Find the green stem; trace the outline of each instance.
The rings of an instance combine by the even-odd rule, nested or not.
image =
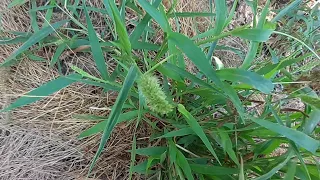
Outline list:
[[[169,60],[169,59],[175,55],[176,54],[172,54],[170,55],[164,59],[159,62],[146,72],[145,74],[150,73],[156,69],[165,62]]]

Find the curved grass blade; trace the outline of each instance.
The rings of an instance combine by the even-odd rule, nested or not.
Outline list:
[[[255,41],[251,41],[250,44],[250,48],[241,66],[242,69],[248,69],[250,66],[252,62],[256,56],[258,50],[259,44],[259,43]],[[262,11],[261,15],[259,19],[258,24],[256,28],[261,29],[263,29],[263,25],[265,24],[266,17],[269,11],[270,1],[271,0],[267,0],[266,4]],[[255,12],[254,14],[256,14]]]
[[[288,169],[284,178],[284,180],[293,180],[295,179],[296,167],[297,163],[292,161],[288,163]]]
[[[225,26],[225,23],[227,19],[227,11],[228,13],[226,2],[225,0],[215,0],[215,10],[216,14],[215,19],[215,30],[214,35],[216,35],[220,34],[223,30]]]
[[[270,178],[282,168],[285,166],[292,157],[293,155],[294,154],[292,150],[291,149],[289,153],[288,151],[287,158],[281,163],[280,163],[275,167],[267,173],[255,179],[256,180],[265,180]]]
[[[137,69],[133,66],[134,67],[131,67],[124,81],[122,89],[121,89],[117,98],[115,104],[112,109],[111,113],[108,119],[107,124],[105,127],[104,132],[101,139],[99,147],[92,161],[89,169],[88,176],[89,176],[98,158],[102,152],[106,143],[109,138],[112,131],[118,120],[122,110],[123,105],[125,102],[127,98],[129,92],[135,81],[137,73]]]
[[[307,119],[305,125],[304,123],[304,128],[303,132],[309,135],[312,134],[312,133],[316,127],[317,127],[319,122],[320,122],[320,110],[313,110],[315,111],[311,112],[310,117],[311,118]]]
[[[107,66],[105,62],[104,56],[99,42],[99,38],[98,38],[93,26],[93,25],[90,19],[89,14],[85,5],[85,2],[84,4],[84,12],[86,17],[86,21],[88,28],[88,35],[92,53],[94,59],[97,67],[101,75],[101,76],[104,80],[108,80],[109,78],[109,76],[107,70]]]
[[[177,151],[177,155],[176,162],[178,166],[180,166],[185,175],[188,180],[194,180],[194,178],[192,174],[190,166],[185,156],[179,151]]]
[[[100,122],[86,130],[81,133],[78,137],[80,139],[96,134],[102,132],[105,128],[108,122],[109,121],[104,119],[105,121]],[[137,117],[138,115],[138,110],[134,110],[136,111],[132,111],[121,114],[118,119],[117,123],[120,123],[126,121],[131,120]]]
[[[66,23],[69,20],[64,20],[53,24],[40,30],[36,33],[33,34],[20,48],[15,51],[1,64],[0,63],[0,67],[4,67],[12,65],[15,61],[14,61],[16,57],[22,53],[35,44],[39,42],[57,29]]]
[[[152,17],[148,14],[146,14],[141,21],[136,27],[130,36],[130,41],[134,47],[135,42],[137,42],[141,36],[143,32],[147,26]],[[156,8],[160,5],[161,1],[162,0],[157,0],[151,5],[155,8]]]
[[[37,88],[31,91],[23,96],[19,98],[7,107],[4,109],[0,111],[1,112],[13,110],[13,109],[27,105],[37,101],[62,89],[82,78],[82,76],[78,74],[70,74],[70,75],[58,78],[48,82]]]
[[[310,137],[304,133],[287,127],[274,123],[262,119],[258,119],[251,117],[251,120],[263,127],[264,127],[272,131],[282,135],[296,143],[296,144],[312,153],[315,153],[318,149],[320,145],[320,141],[318,141]]]
[[[138,1],[143,9],[152,17],[155,19],[155,20],[165,32],[167,32],[171,29],[170,28],[169,24],[164,16],[153,6],[148,2],[145,0],[138,0]]]
[[[125,52],[129,55],[131,55],[131,45],[127,31],[124,23],[122,18],[121,17],[120,13],[114,1],[113,0],[109,0],[109,5],[112,11],[113,16],[114,20],[114,24],[116,31],[118,35],[119,40],[123,47]]]
[[[199,12],[174,12],[170,14],[169,13],[168,18],[181,17],[209,17],[217,15],[215,13]]]
[[[276,22],[280,20],[280,19],[286,15],[291,11],[297,8],[303,1],[304,0],[297,0],[293,1],[290,5],[286,6],[285,7],[285,8],[280,11],[276,16],[276,17],[273,18],[271,22],[275,23]]]
[[[222,87],[222,83],[220,80],[204,54],[199,47],[196,46],[190,39],[183,35],[175,32],[171,32],[170,34],[169,32],[169,41],[171,41],[182,50],[191,61],[209,78],[215,82],[218,86]]]
[[[229,68],[231,69],[225,69],[219,70],[218,69],[217,74],[221,80],[227,80],[233,82],[241,82],[247,84],[248,84],[261,91],[261,92],[269,94],[274,88],[274,86],[271,80],[266,79],[260,75],[255,73],[256,72],[252,72],[240,69],[233,69]]]
[[[183,105],[179,104],[178,107],[178,111],[184,115],[185,119],[189,125],[190,127],[197,135],[202,141],[211,153],[216,159],[219,163],[220,164],[221,164],[215,152],[206,135],[201,127],[195,118],[187,111]]]
[[[165,152],[165,150],[166,152],[168,148],[167,147],[163,147],[157,146],[158,147],[154,147],[142,148],[136,149],[136,154],[148,156],[159,156]]]

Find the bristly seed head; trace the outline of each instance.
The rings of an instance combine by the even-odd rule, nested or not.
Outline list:
[[[173,105],[172,105],[166,100],[166,96],[161,87],[159,83],[157,78],[149,74],[145,74],[140,77],[140,78],[138,82],[138,86],[144,96],[147,103],[150,109],[154,112],[161,114],[166,114],[172,111],[173,109]]]

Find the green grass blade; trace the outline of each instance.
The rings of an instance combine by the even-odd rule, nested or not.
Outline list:
[[[291,11],[297,8],[303,1],[304,0],[297,0],[293,1],[290,5],[287,6],[278,13],[277,13],[276,17],[273,18],[271,22],[275,23],[276,22],[280,20],[280,19],[286,15]]]
[[[0,45],[8,45],[22,43],[26,42],[30,37],[31,36],[25,36],[27,37],[23,36],[17,36],[19,37],[11,38],[2,38],[0,41]]]
[[[184,115],[185,119],[189,125],[192,129],[202,141],[211,153],[220,164],[221,164],[215,152],[206,135],[201,127],[195,118],[187,111],[183,105],[179,104],[178,107],[178,111]]]
[[[274,31],[275,34],[278,34],[283,35],[290,38],[295,39],[293,40],[297,41],[309,50],[320,60],[320,56],[318,55],[316,51],[315,51],[305,43],[299,39],[294,37],[295,36],[292,36],[288,34],[277,31]]]
[[[131,33],[130,37],[130,41],[134,47],[135,42],[137,42],[143,33],[145,29],[148,25],[148,24],[152,17],[148,14],[146,14],[141,21],[136,27],[132,33]],[[162,0],[157,0],[151,5],[155,8],[156,8],[160,5],[161,1]]]
[[[136,41],[132,44],[132,48],[135,49],[140,49],[144,50],[142,49],[146,50],[155,51],[159,50],[160,46],[152,43],[144,42]]]
[[[154,147],[142,148],[136,149],[136,154],[147,156],[158,156],[162,155],[165,151],[167,151],[168,148],[167,147],[163,147],[157,146],[158,147]]]
[[[266,180],[270,178],[282,168],[285,166],[292,157],[294,153],[292,153],[294,152],[290,150],[290,152],[288,152],[287,157],[282,163],[280,163],[267,173],[255,179],[258,180]]]
[[[106,118],[103,119],[106,121],[104,121],[100,122],[86,130],[81,133],[78,137],[80,139],[90,136],[91,136],[98,133],[103,132],[108,122],[109,121],[104,119],[107,119]],[[134,110],[136,111],[132,111],[124,113],[119,116],[117,124],[122,122],[127,121],[134,119],[138,116],[138,110]]]
[[[148,2],[145,0],[138,0],[138,1],[143,9],[159,24],[162,29],[166,32],[170,31],[170,27],[169,24],[164,16],[153,6]]]
[[[59,58],[64,51],[66,49],[67,45],[68,44],[64,43],[60,45],[59,45],[50,62],[50,67],[52,67],[58,62]]]
[[[222,175],[230,175],[239,173],[239,169],[223,167],[215,166],[206,165],[194,164],[190,164],[190,166],[192,170],[193,171],[200,174],[209,175],[217,176]]]
[[[248,69],[255,58],[258,50],[259,44],[258,42],[252,41],[250,43],[250,47],[248,52],[241,66],[242,69]],[[262,11],[257,27],[259,29],[263,29],[263,26],[265,22],[266,18],[267,15],[269,11],[270,1],[271,0],[267,0],[266,4]],[[253,9],[255,9],[254,7]]]
[[[108,80],[109,78],[108,72],[107,70],[107,66],[105,62],[104,54],[103,53],[99,42],[99,38],[98,38],[93,26],[93,25],[90,19],[86,6],[84,4],[84,12],[86,17],[86,21],[88,28],[88,35],[91,48],[92,54],[98,70],[100,71],[101,76],[104,80]]]
[[[184,174],[188,180],[194,180],[194,178],[192,174],[190,166],[185,156],[179,151],[177,151],[177,155],[176,162],[179,167],[181,167],[181,168],[184,173]]]
[[[131,67],[127,75],[123,84],[123,86],[119,93],[114,106],[113,107],[110,115],[108,119],[107,124],[104,130],[99,147],[92,161],[89,169],[88,176],[89,176],[98,158],[102,152],[106,143],[109,138],[112,131],[117,122],[122,110],[123,105],[127,98],[129,92],[135,81],[137,73],[137,69],[133,66],[134,67]]]
[[[194,134],[194,131],[190,128],[185,128],[181,129],[169,132],[159,137],[160,138],[168,138],[175,137],[184,136],[192,134]]]
[[[64,77],[60,77],[54,80],[50,81],[35,89],[29,92],[23,96],[19,98],[7,107],[4,109],[0,111],[1,112],[13,110],[13,109],[27,105],[37,101],[60,90],[77,81],[77,79],[81,79],[82,78],[80,75],[76,74],[71,74],[69,75]]]
[[[297,163],[292,161],[288,163],[288,169],[284,178],[284,180],[293,180],[295,179],[296,167]]]
[[[224,150],[235,163],[236,164],[239,166],[240,166],[240,164],[236,154],[233,149],[233,144],[228,134],[225,132],[219,129],[218,128],[218,132],[220,136],[221,140],[222,147]]]
[[[37,15],[35,11],[30,11],[29,14],[30,14],[31,24],[32,28],[35,33],[39,31],[39,27],[37,23]],[[36,1],[37,0],[31,0],[31,3],[32,9],[37,8]]]
[[[269,94],[274,88],[274,86],[271,80],[266,79],[262,76],[253,72],[248,71],[240,69],[221,69],[223,70],[218,70],[217,73],[218,77],[222,80],[227,80],[233,82],[241,82],[247,84],[248,84],[261,91],[261,92]]]
[[[257,42],[264,42],[268,40],[271,35],[274,31],[271,29],[244,29],[240,31],[234,31],[232,34],[232,35],[237,36],[241,38],[246,39]]]
[[[298,95],[299,98],[304,102],[313,107],[317,110],[320,111],[320,98],[308,96],[309,95]]]
[[[227,27],[233,18],[235,14],[235,13],[238,3],[239,0],[235,0],[233,3],[233,5],[229,13],[229,15],[226,21],[224,26]]]
[[[170,14],[169,13],[168,18],[181,17],[211,17],[216,15],[215,13],[199,12],[174,12]]]
[[[214,35],[216,35],[220,34],[223,30],[225,26],[225,23],[227,19],[227,14],[228,10],[227,8],[226,1],[224,0],[215,0],[215,10],[216,14],[215,21],[215,30]]]
[[[287,127],[274,123],[261,119],[257,119],[252,117],[251,120],[263,127],[264,127],[272,131],[282,135],[296,143],[296,144],[309,151],[314,154],[319,147],[320,145],[320,142],[310,137],[304,133]]]
[[[52,18],[53,12],[53,8],[49,8],[46,13],[45,16],[45,21],[43,27],[44,27],[48,26]],[[56,4],[56,0],[51,0],[50,2],[50,6],[54,6]]]
[[[8,6],[8,8],[11,8],[16,6],[20,6],[26,3],[27,2],[29,1],[27,0],[13,0]]]
[[[118,37],[122,46],[123,47],[125,52],[129,55],[131,55],[131,45],[128,34],[126,28],[125,24],[122,19],[119,11],[114,1],[113,0],[109,0],[109,4],[111,8],[114,20],[114,24],[116,31],[118,35]]]
[[[36,33],[35,33],[19,48],[15,51],[1,64],[0,63],[0,67],[4,67],[12,65],[15,61],[14,61],[16,57],[22,53],[35,44],[39,42],[57,29],[66,23],[69,20],[64,20],[53,24],[51,26],[43,28]]]
[[[312,133],[318,125],[318,124],[320,121],[320,110],[313,110],[315,111],[311,112],[310,117],[306,120],[306,124],[305,122],[303,129],[304,128],[303,132],[309,135],[312,134]]]
[[[183,51],[186,55],[197,67],[201,71],[209,78],[215,82],[218,86],[222,86],[222,83],[215,72],[204,54],[199,47],[196,46],[190,39],[183,35],[175,32],[171,32],[170,34],[169,32],[169,41],[172,41],[179,49]]]

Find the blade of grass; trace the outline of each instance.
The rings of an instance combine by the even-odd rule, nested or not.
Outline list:
[[[178,166],[180,166],[185,175],[188,180],[194,180],[194,178],[192,174],[190,166],[185,156],[179,151],[177,151],[177,157],[176,162]]]
[[[258,50],[259,44],[259,43],[252,41],[250,43],[250,47],[248,52],[241,66],[242,69],[248,69],[250,66],[252,62],[256,56]],[[259,29],[263,29],[263,25],[264,25],[266,18],[267,15],[269,11],[270,1],[271,0],[267,0],[266,4],[262,11],[257,27]]]
[[[199,12],[173,12],[173,13],[166,15],[169,17],[167,18],[182,17],[208,17],[215,16],[215,13]]]
[[[218,70],[217,73],[218,77],[222,80],[227,80],[233,82],[241,82],[247,84],[248,84],[261,91],[261,92],[269,94],[274,88],[274,86],[272,82],[259,75],[254,72],[238,69],[220,69],[222,70]]]
[[[190,164],[191,170],[197,173],[208,175],[218,176],[219,175],[230,175],[239,173],[239,169],[223,167],[207,165],[195,164]]]
[[[219,163],[221,166],[221,164],[213,148],[208,139],[203,130],[195,118],[187,111],[183,105],[179,104],[178,107],[178,111],[184,115],[185,119],[191,128],[199,137],[211,153]]]
[[[267,173],[255,179],[258,180],[265,180],[270,178],[282,168],[285,166],[292,157],[293,156],[293,152],[291,149],[289,153],[288,151],[287,158],[285,159],[286,160],[276,166],[271,170]]]
[[[277,14],[272,20],[271,22],[275,23],[276,22],[280,20],[280,19],[286,15],[291,11],[297,8],[303,1],[304,0],[296,0],[294,1],[289,5],[284,8],[278,13]]]
[[[227,18],[227,11],[228,13],[226,2],[225,0],[214,0],[215,4],[215,10],[216,14],[215,19],[215,30],[214,35],[216,35],[220,34],[223,30],[224,29]]]
[[[9,9],[15,7],[16,6],[20,6],[24,4],[30,0],[13,0],[8,6]]]
[[[320,142],[310,137],[304,133],[287,127],[274,123],[262,119],[258,119],[251,117],[250,119],[261,126],[266,128],[272,131],[282,135],[291,140],[300,146],[312,153],[315,153],[318,148],[319,148],[320,144]]]
[[[31,11],[29,12],[31,20],[31,24],[32,28],[35,33],[39,31],[39,27],[37,23],[37,15],[36,11]],[[31,0],[31,3],[32,9],[37,8],[36,1],[37,0]]]
[[[121,89],[117,98],[115,104],[112,109],[111,113],[109,117],[101,139],[99,147],[92,161],[89,169],[88,176],[89,176],[92,170],[95,165],[98,158],[101,154],[107,141],[108,140],[113,129],[117,122],[122,110],[122,107],[127,98],[129,92],[134,83],[134,82],[136,78],[137,70],[134,66],[132,67],[131,67],[124,81],[122,89]]]
[[[4,67],[12,65],[15,61],[14,61],[16,57],[22,53],[35,44],[39,42],[57,29],[66,23],[69,20],[65,20],[52,24],[50,27],[46,27],[33,34],[22,46],[15,51],[1,64],[0,63],[0,67]]]
[[[87,9],[85,5],[85,0],[84,2],[84,12],[86,17],[86,21],[88,26],[88,35],[91,48],[92,54],[98,70],[100,71],[101,76],[104,80],[108,80],[109,78],[109,76],[107,70],[107,65],[106,65],[104,56],[99,42],[99,38],[98,38],[93,26],[93,25],[90,19]]]
[[[289,165],[288,164],[288,169],[284,178],[284,180],[294,180],[295,178],[294,179],[296,171],[296,167],[297,163],[292,161],[288,163]]]
[[[155,19],[155,20],[165,32],[169,32],[170,31],[170,27],[169,24],[164,16],[153,6],[148,2],[145,0],[138,0],[138,1],[143,9],[152,17]]]
[[[105,128],[108,122],[108,120],[105,120],[107,118],[104,118],[104,120],[105,121],[100,122],[86,130],[81,133],[78,137],[80,139],[102,132]],[[127,112],[120,115],[118,119],[117,123],[122,123],[120,122],[128,121],[134,119],[138,116],[138,110],[134,110],[134,111]]]
[[[125,24],[122,19],[119,11],[114,1],[113,0],[109,0],[109,5],[112,11],[113,16],[114,20],[114,23],[115,29],[118,35],[119,40],[123,47],[125,52],[127,53],[127,55],[131,56],[131,45],[128,34],[126,28]]]
[[[134,30],[131,34],[130,37],[130,42],[133,44],[138,41],[141,36],[143,33],[143,32],[147,26],[152,17],[148,14],[146,14],[141,21]],[[151,5],[155,8],[156,8],[160,5],[161,1],[162,0],[157,0]]]
[[[23,96],[19,98],[7,107],[4,109],[0,111],[1,112],[9,111],[14,109],[20,107],[30,104],[50,95],[60,90],[77,81],[77,79],[81,79],[82,78],[80,75],[76,74],[71,74],[69,75],[64,77],[60,77],[51,81],[50,81],[35,89],[27,93]]]
[[[53,67],[58,61],[60,56],[64,51],[67,47],[67,44],[65,43],[61,43],[63,44],[59,45],[50,62],[50,67]]]

